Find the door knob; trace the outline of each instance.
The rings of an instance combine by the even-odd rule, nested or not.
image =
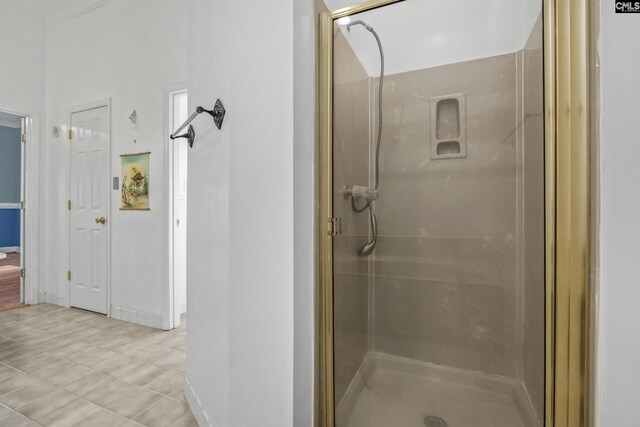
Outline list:
[[[98,217],[100,218],[96,218],[95,221],[96,223],[103,224],[103,225],[106,224],[106,218],[104,217]]]

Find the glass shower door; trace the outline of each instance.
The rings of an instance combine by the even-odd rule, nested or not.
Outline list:
[[[333,45],[333,214],[341,223],[341,233],[333,238],[333,301],[335,425],[339,427],[478,426],[502,427],[541,426],[544,413],[544,161],[542,9],[541,1],[435,2],[405,0],[335,21]]]

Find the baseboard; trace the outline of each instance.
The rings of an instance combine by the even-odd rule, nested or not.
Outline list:
[[[161,315],[130,309],[112,305],[110,312],[111,317],[115,319],[133,323],[158,329],[163,329],[163,316]]]
[[[181,301],[179,305],[180,314],[186,313],[187,309],[186,305],[186,301]]]
[[[197,422],[200,427],[214,427],[214,425],[211,421],[208,415],[204,409],[194,390],[190,383],[189,379],[185,375],[184,386],[184,391],[185,397],[188,403],[192,413]]]
[[[61,296],[46,292],[43,292],[39,294],[39,301],[45,303],[67,307],[68,305],[66,301],[66,297]]]
[[[14,246],[10,247],[0,247],[0,252],[7,253],[16,252],[20,252],[20,247],[18,246]]]

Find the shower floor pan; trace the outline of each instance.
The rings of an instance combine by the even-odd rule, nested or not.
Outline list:
[[[435,365],[370,351],[336,411],[336,427],[424,427],[427,417],[437,417],[443,419],[449,427],[540,427],[539,422],[522,383],[514,379]]]

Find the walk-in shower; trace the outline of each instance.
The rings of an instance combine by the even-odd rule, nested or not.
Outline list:
[[[372,8],[332,21],[330,73],[330,142],[327,151],[327,196],[331,209],[329,221],[342,226],[329,228],[331,277],[328,346],[332,409],[332,427],[539,427],[543,425],[545,397],[545,195],[543,44],[542,0],[433,1],[407,0]],[[324,0],[329,11],[349,5],[340,0]]]

